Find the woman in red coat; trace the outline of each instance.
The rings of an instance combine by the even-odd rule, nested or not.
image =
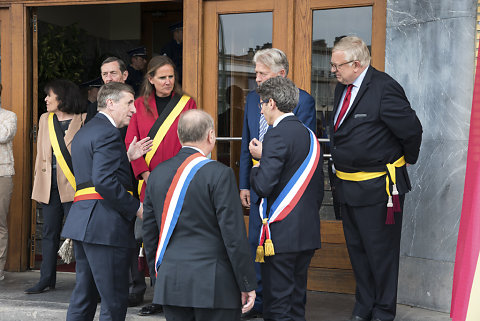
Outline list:
[[[151,59],[148,65],[146,74],[141,88],[140,95],[135,102],[136,112],[133,116],[128,127],[125,142],[128,147],[135,136],[140,140],[148,136],[153,140],[153,145],[152,150],[143,157],[131,162],[135,177],[140,181],[139,186],[139,191],[140,199],[143,203],[146,185],[151,171],[160,163],[174,156],[181,148],[177,133],[178,120],[181,112],[191,109],[196,109],[196,102],[190,97],[183,94],[179,85],[176,81],[175,72],[175,66],[171,59],[166,56],[156,56]]]

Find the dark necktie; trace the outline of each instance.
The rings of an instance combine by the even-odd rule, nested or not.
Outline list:
[[[344,116],[348,108],[350,103],[351,91],[353,87],[353,85],[351,84],[349,85],[348,85],[347,89],[342,106],[335,125],[334,129],[336,132],[338,128],[340,123]]]

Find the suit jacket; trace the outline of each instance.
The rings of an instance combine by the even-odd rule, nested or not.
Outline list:
[[[63,229],[62,236],[83,242],[121,247],[135,247],[133,230],[134,222],[140,202],[127,192],[127,189],[132,190],[129,164],[124,145],[119,131],[103,114],[99,113],[80,130],[75,137],[72,144],[72,157],[77,186],[90,181],[104,200],[84,200],[73,203]]]
[[[248,146],[251,140],[259,137],[259,132],[260,110],[258,106],[260,98],[257,92],[254,90],[247,95],[245,107],[242,136],[240,162],[239,183],[239,189],[250,189],[250,171],[253,165]],[[316,131],[316,115],[315,102],[312,96],[299,88],[299,101],[293,112],[298,118],[301,121],[315,133]],[[250,195],[250,199],[252,203],[257,203],[258,198],[253,189]]]
[[[335,133],[332,118],[331,123],[331,131],[332,157],[336,169],[347,172],[364,171],[386,171],[386,163],[392,163],[403,155],[407,163],[414,164],[417,160],[420,148],[422,132],[422,127],[416,113],[411,107],[402,87],[392,78],[388,74],[378,71],[370,66],[349,111]],[[364,206],[387,201],[387,195],[385,189],[385,176],[361,182],[353,182],[336,179],[336,187],[340,202],[346,203],[352,206]],[[408,192],[411,188],[406,166],[396,169],[397,188],[400,194]],[[335,90],[334,111],[332,115],[336,113],[345,85],[339,83]]]
[[[51,185],[52,165],[52,158],[53,152],[49,136],[48,119],[49,112],[41,115],[39,122],[39,127],[37,139],[37,154],[35,164],[33,189],[32,190],[32,199],[45,204],[49,203]],[[60,167],[57,166],[57,180],[60,197],[62,203],[68,202],[72,202],[74,197],[75,191],[67,179]],[[71,154],[71,146],[73,138],[85,122],[86,114],[75,114],[65,134],[64,139],[67,148]]]
[[[12,176],[15,174],[14,167],[14,162],[12,144],[15,135],[17,130],[17,117],[15,113],[0,107],[0,177],[5,176]]]
[[[166,249],[164,257],[157,274],[153,303],[159,304],[203,308],[240,308],[241,304],[240,291],[247,292],[256,289],[257,285],[240,202],[234,174],[232,169],[216,161],[212,161],[203,166],[194,176],[185,194],[185,200],[177,224]],[[185,147],[174,157],[158,165],[150,175],[144,204],[143,239],[150,271],[154,271],[155,258],[158,242],[165,196],[177,170],[187,157],[198,151]]]
[[[277,126],[268,130],[264,138],[261,161],[259,167],[252,168],[250,181],[252,188],[260,198],[267,198],[267,214],[273,203],[305,159],[309,152],[310,140],[310,135],[304,125],[294,116],[288,116],[279,122]],[[275,253],[289,253],[320,248],[320,225],[319,210],[323,197],[323,171],[322,167],[323,155],[320,155],[320,160],[311,180],[297,204],[286,218],[270,225],[271,236],[275,249]]]

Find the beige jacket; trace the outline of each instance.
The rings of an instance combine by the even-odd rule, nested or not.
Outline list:
[[[15,113],[4,109],[0,107],[0,176],[13,176],[15,172],[14,171],[14,162],[12,146],[12,142],[17,130],[17,118]]]
[[[34,182],[32,192],[32,199],[38,202],[48,204],[50,195],[52,167],[52,149],[49,137],[48,124],[48,117],[49,113],[48,112],[41,115],[39,122],[39,128],[37,142],[37,153],[35,165]],[[60,198],[62,203],[68,202],[72,202],[74,197],[75,191],[63,173],[60,167],[57,167],[57,179]],[[75,114],[64,137],[67,148],[71,153],[71,144],[75,135],[85,122],[86,113],[82,114]]]

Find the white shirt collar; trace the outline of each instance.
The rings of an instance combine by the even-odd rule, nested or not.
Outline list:
[[[114,127],[117,127],[115,123],[115,122],[111,116],[106,113],[102,111],[100,111],[98,112],[106,116],[109,121],[111,122]]]
[[[184,145],[184,146],[181,147],[184,148],[191,148],[199,152],[204,156],[206,155],[198,148],[191,146]]]
[[[280,121],[289,116],[293,116],[294,114],[290,112],[291,113],[286,113],[279,117],[274,121],[273,127],[276,127]]]

